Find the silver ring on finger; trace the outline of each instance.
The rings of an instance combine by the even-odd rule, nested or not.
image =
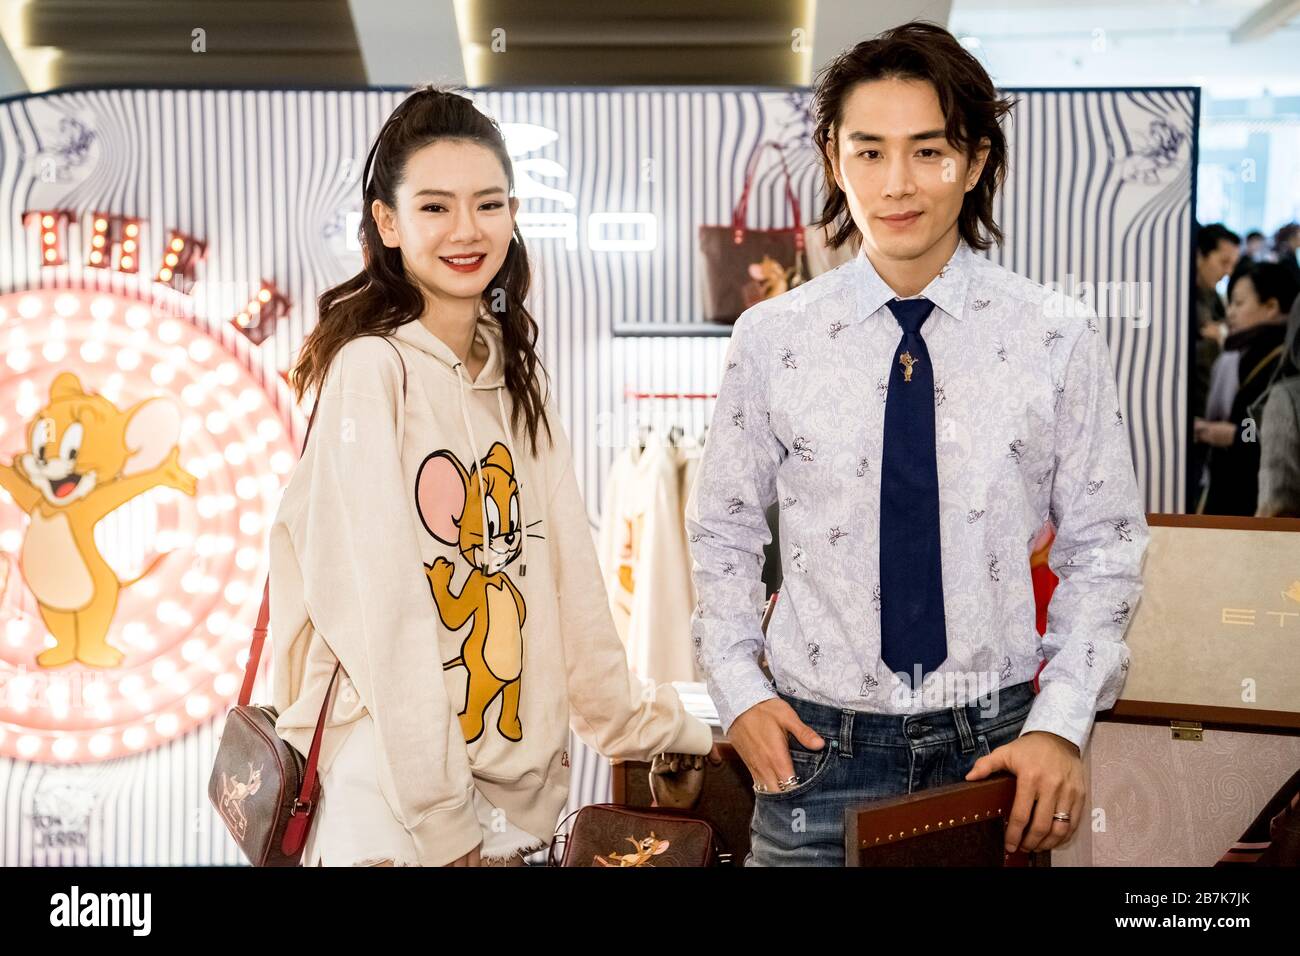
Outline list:
[[[1053,820],[1061,822],[1069,822],[1071,818],[1071,814],[1067,811],[1058,811],[1053,814]]]
[[[797,784],[798,780],[797,775],[792,775],[791,777],[779,782],[779,788],[783,791],[789,789]]]

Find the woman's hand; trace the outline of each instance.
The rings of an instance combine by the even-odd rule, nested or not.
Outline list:
[[[447,867],[481,866],[480,852],[482,844],[481,843],[466,854],[458,859],[446,864]]]
[[[1236,423],[1223,421],[1209,421],[1198,417],[1194,419],[1194,440],[1215,447],[1230,447],[1234,442],[1237,431]]]

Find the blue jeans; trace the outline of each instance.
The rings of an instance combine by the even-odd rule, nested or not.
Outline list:
[[[793,767],[799,782],[786,792],[756,793],[751,829],[751,849],[744,862],[746,866],[844,866],[844,816],[848,807],[962,781],[978,758],[1017,738],[1035,697],[1031,681],[1001,689],[986,712],[980,703],[915,715],[885,715],[841,709],[780,694],[804,722],[824,739],[822,750],[809,750],[788,736]]]

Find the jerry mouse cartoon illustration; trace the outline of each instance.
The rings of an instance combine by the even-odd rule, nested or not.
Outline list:
[[[110,668],[120,665],[124,653],[106,642],[121,590],[146,576],[164,555],[157,556],[137,577],[122,581],[99,551],[93,533],[96,523],[122,505],[152,488],[166,485],[193,497],[197,479],[179,465],[180,412],[174,403],[161,397],[145,399],[123,412],[101,395],[86,392],[74,372],[58,373],[50,388],[49,403],[38,412],[27,428],[28,450],[0,468],[0,484],[30,520],[17,563],[22,576],[37,602],[44,624],[57,643],[36,656],[38,666],[52,668],[78,661],[91,667]]]
[[[426,530],[442,543],[455,546],[471,570],[458,595],[451,590],[454,562],[440,557],[425,568],[442,623],[455,632],[472,620],[472,629],[462,644],[460,656],[444,663],[444,670],[463,665],[469,673],[465,709],[459,714],[465,741],[472,742],[483,733],[485,711],[499,694],[503,700],[496,728],[506,740],[521,741],[524,732],[518,715],[524,646],[523,627],[527,614],[525,599],[505,569],[519,558],[527,530],[521,523],[517,482],[509,449],[497,441],[482,460],[466,470],[454,453],[444,449],[429,455],[420,466],[416,483],[416,507]],[[486,501],[480,497],[479,469],[481,468]],[[482,528],[484,511],[489,527]]]

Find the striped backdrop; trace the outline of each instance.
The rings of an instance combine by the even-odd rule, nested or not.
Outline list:
[[[474,91],[475,102],[504,126],[514,159],[524,229],[536,270],[530,307],[542,327],[541,345],[595,524],[605,471],[641,421],[677,424],[697,435],[712,412],[708,401],[628,400],[624,392],[716,392],[727,340],[699,324],[697,227],[729,222],[750,152],[765,139],[785,144],[805,223],[817,209],[821,175],[811,145],[808,89],[630,89]],[[262,349],[243,350],[250,369],[266,383],[288,366],[314,319],[312,303],[321,290],[359,270],[360,257],[347,240],[360,207],[360,174],[371,139],[404,93],[384,90],[324,91],[130,89],[70,91],[0,102],[0,292],[99,282],[79,266],[90,212],[124,213],[145,219],[142,274],[150,275],[169,227],[209,243],[193,296],[194,314],[213,329],[267,279],[291,299],[293,310]],[[1020,100],[1010,127],[1011,171],[996,212],[1007,239],[990,257],[1038,281],[1145,284],[1146,321],[1104,320],[1149,511],[1183,511],[1185,406],[1197,90],[1159,90],[1013,91]],[[221,719],[146,754],[63,767],[0,759],[0,865],[237,864],[242,860],[207,802],[206,786]],[[20,226],[24,209],[72,209],[68,266],[41,268],[38,239]],[[748,220],[754,226],[790,226],[779,167],[770,151],[758,168]],[[575,739],[571,808],[609,797],[608,765]],[[654,251],[593,250],[593,239],[654,239]],[[600,224],[601,214],[651,214],[656,228]],[[148,297],[148,284],[113,283]]]

